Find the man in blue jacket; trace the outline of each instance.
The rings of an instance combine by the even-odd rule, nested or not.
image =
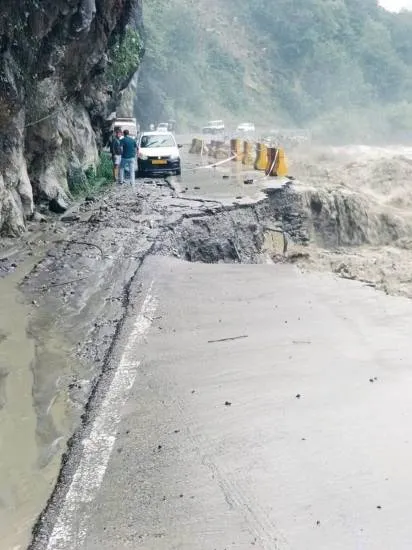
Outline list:
[[[133,186],[135,183],[135,171],[136,161],[137,143],[133,138],[129,136],[129,130],[125,129],[123,132],[123,137],[121,141],[122,150],[122,154],[120,166],[119,177],[119,183],[122,184],[124,183],[124,175],[126,169],[129,172],[130,176],[130,182]]]

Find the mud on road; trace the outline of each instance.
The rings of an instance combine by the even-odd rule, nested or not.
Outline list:
[[[291,163],[291,170],[298,178],[280,187],[256,182],[246,190],[242,173],[227,166],[211,171],[196,171],[201,159],[194,159],[182,182],[162,180],[141,180],[135,189],[128,187],[110,190],[106,195],[85,201],[63,217],[44,225],[32,223],[22,243],[4,242],[0,251],[0,310],[10,314],[0,319],[0,457],[0,535],[5,548],[25,548],[30,541],[32,525],[46,505],[58,478],[62,459],[67,464],[70,450],[86,426],[98,383],[110,368],[110,358],[130,304],[130,290],[145,257],[150,254],[173,256],[187,261],[214,263],[220,262],[253,263],[275,261],[296,263],[301,269],[330,270],[342,277],[359,280],[390,293],[412,296],[412,282],[409,271],[412,249],[412,222],[406,204],[394,198],[400,194],[406,199],[412,168],[408,155],[371,158],[359,162],[355,154],[332,151],[325,156],[312,152]],[[42,522],[37,535],[42,536]],[[387,184],[392,191],[390,200]]]
[[[62,458],[70,436],[87,423],[87,404],[106,368],[129,305],[129,289],[144,258],[151,253],[209,262],[222,261],[259,261],[264,227],[256,223],[251,227],[250,220],[255,218],[254,209],[258,204],[239,206],[200,199],[179,198],[166,180],[145,180],[134,190],[129,186],[111,191],[97,200],[88,200],[44,229],[33,224],[24,242],[2,250],[3,277],[0,281],[1,307],[13,317],[2,316],[0,349],[1,365],[0,377],[1,415],[0,440],[3,444],[0,463],[1,507],[0,534],[5,548],[25,548],[29,542],[32,525],[46,504],[58,477]]]

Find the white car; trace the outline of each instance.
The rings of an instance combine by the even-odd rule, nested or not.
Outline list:
[[[159,123],[157,127],[157,131],[160,132],[168,132],[169,128],[169,124],[167,123]]]
[[[225,129],[225,126],[223,120],[212,120],[214,121],[209,121],[206,126],[202,128],[203,135],[204,134],[217,134],[224,133]]]
[[[156,131],[152,132],[144,132],[140,135],[138,143],[137,166],[139,175],[162,173],[172,173],[176,175],[181,175],[181,162],[180,151],[181,145],[178,145],[172,132]]]
[[[122,131],[126,130],[126,128],[129,132],[129,134],[132,138],[136,139],[139,131],[139,126],[136,120],[136,118],[117,118],[114,122],[112,128],[120,127]]]
[[[238,132],[247,133],[254,133],[255,131],[255,127],[254,123],[251,123],[245,122],[238,125],[237,129]]]

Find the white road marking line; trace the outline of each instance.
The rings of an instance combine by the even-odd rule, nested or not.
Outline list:
[[[152,295],[152,283],[147,293],[140,312],[135,321],[117,369],[108,391],[101,405],[93,424],[89,438],[83,440],[83,450],[81,459],[63,503],[55,524],[47,546],[47,550],[67,550],[80,549],[86,538],[88,527],[88,520],[90,513],[90,505],[95,499],[105,474],[110,457],[116,438],[116,431],[121,418],[123,409],[135,380],[140,362],[136,357],[136,346],[150,329],[157,304],[155,299]]]

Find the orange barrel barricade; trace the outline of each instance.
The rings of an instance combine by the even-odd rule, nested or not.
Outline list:
[[[281,177],[286,176],[288,172],[284,150],[285,149],[268,148],[268,161],[266,169],[266,175],[271,176],[277,176]]]
[[[267,150],[267,164],[265,172],[267,176],[275,176],[276,174],[276,165],[278,153],[278,149],[277,148],[269,147]]]
[[[236,157],[232,160],[237,161],[238,161],[242,160],[243,156],[243,147],[242,143],[240,139],[231,139],[230,144],[231,152],[231,156],[236,154]]]
[[[287,176],[288,174],[288,170],[286,157],[285,152],[283,148],[279,148],[281,149],[278,149],[278,157],[276,171],[277,176],[282,177]]]
[[[204,141],[204,140],[197,138],[193,138],[190,150],[189,151],[190,154],[201,154],[203,153],[205,148]]]
[[[254,145],[252,142],[246,141],[244,143],[243,153],[242,164],[245,165],[253,165],[254,161]]]
[[[265,171],[267,167],[268,163],[268,150],[267,146],[262,143],[258,143],[257,146],[257,150],[255,164],[254,166],[256,170],[263,171]]]

